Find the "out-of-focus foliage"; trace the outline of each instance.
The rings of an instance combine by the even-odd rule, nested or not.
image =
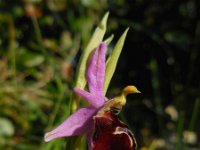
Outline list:
[[[108,22],[107,36],[114,32],[116,41],[126,27],[130,27],[123,52],[120,58],[108,95],[113,96],[127,84],[135,84],[142,93],[141,95],[128,97],[128,104],[124,110],[124,115],[122,116],[133,130],[137,139],[139,149],[184,149],[198,149],[200,132],[199,128],[200,82],[199,78],[200,74],[200,61],[199,57],[200,41],[200,1],[196,0],[171,0],[165,1],[147,0],[96,0],[61,0],[57,1],[53,0],[26,0],[20,1],[4,0],[0,0],[0,149],[8,150],[13,149],[27,150],[28,149],[38,149],[39,144],[41,149],[60,149],[65,147],[65,142],[61,139],[48,144],[43,144],[43,133],[62,121],[69,115],[71,102],[69,101],[73,86],[74,72],[81,52],[88,42],[93,30],[105,12],[110,11],[110,16]]]

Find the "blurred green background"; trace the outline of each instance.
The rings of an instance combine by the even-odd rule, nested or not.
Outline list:
[[[128,96],[128,102],[120,118],[127,123],[135,134],[138,144],[138,149],[145,150],[181,150],[185,149],[190,150],[195,150],[200,149],[200,121],[199,117],[200,101],[200,55],[199,51],[200,47],[200,0],[100,0],[0,0],[0,149],[5,150],[64,149],[65,142],[63,138],[46,145],[43,141],[44,132],[48,131],[64,120],[69,114],[70,97],[73,87],[73,82],[76,66],[82,50],[86,45],[94,29],[97,25],[104,14],[109,10],[110,14],[108,21],[107,37],[114,32],[115,36],[113,43],[114,44],[126,27],[130,28],[118,65],[107,94],[110,98],[119,93],[121,89],[127,85],[132,84],[138,87],[143,94]]]

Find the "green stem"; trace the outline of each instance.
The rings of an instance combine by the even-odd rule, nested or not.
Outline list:
[[[16,39],[15,33],[15,29],[13,20],[12,16],[8,16],[8,20],[9,36],[9,52],[10,56],[8,57],[10,57],[12,72],[13,70],[14,79],[14,83],[15,87],[17,87],[16,72],[16,43],[15,39]]]
[[[52,127],[53,124],[57,114],[58,114],[59,109],[61,105],[64,95],[65,91],[64,85],[62,83],[61,79],[58,77],[56,77],[56,83],[59,90],[58,100],[55,107],[49,122],[48,128]]]
[[[163,129],[163,121],[161,117],[160,117],[163,113],[162,103],[161,102],[160,89],[160,85],[158,71],[158,67],[156,59],[152,59],[150,63],[151,72],[152,76],[152,85],[154,93],[155,99],[155,104],[156,108],[155,108],[157,116],[158,125],[159,129],[159,131],[162,135]]]
[[[185,114],[182,110],[180,113],[180,115],[177,127],[176,144],[175,150],[179,150],[183,149],[183,144],[181,140],[182,138],[182,134],[184,127],[184,120]]]
[[[194,108],[192,114],[192,115],[189,126],[189,131],[192,131],[194,128],[195,124],[197,120],[197,118],[199,111],[200,103],[200,99],[197,99],[195,102]]]
[[[36,35],[36,39],[40,47],[40,49],[42,52],[44,56],[48,56],[47,55],[44,44],[43,43],[42,33],[41,32],[37,18],[35,14],[36,13],[32,13],[31,15],[31,19],[33,23],[33,25]],[[45,58],[48,59],[48,57]],[[29,4],[32,5],[34,4]]]

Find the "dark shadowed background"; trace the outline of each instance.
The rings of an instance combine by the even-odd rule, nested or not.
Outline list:
[[[51,128],[63,121],[67,114],[65,114],[69,104],[70,93],[73,87],[73,82],[76,66],[82,50],[86,45],[93,31],[104,14],[108,11],[111,13],[108,20],[106,37],[113,33],[115,36],[111,44],[111,48],[126,28],[130,27],[126,40],[118,65],[107,94],[110,98],[119,93],[126,85],[133,84],[143,93],[128,96],[128,102],[120,116],[122,120],[127,123],[135,134],[138,144],[138,149],[145,150],[181,150],[185,149],[190,150],[196,150],[200,148],[200,128],[199,112],[200,106],[200,55],[199,51],[200,45],[200,0],[107,0],[62,0],[58,1],[54,0],[18,0],[14,1],[10,0],[0,0],[0,149],[7,150],[17,149],[21,150],[44,149],[61,149],[60,145],[65,141],[56,141],[48,147],[43,143],[43,135],[46,130]]]

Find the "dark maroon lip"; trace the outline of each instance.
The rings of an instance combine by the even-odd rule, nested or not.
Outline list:
[[[94,132],[92,138],[92,150],[136,150],[136,141],[133,134],[129,129],[128,126],[118,119],[118,116],[114,114],[110,111],[109,111],[107,112],[106,112],[100,116],[99,115],[94,117]]]

